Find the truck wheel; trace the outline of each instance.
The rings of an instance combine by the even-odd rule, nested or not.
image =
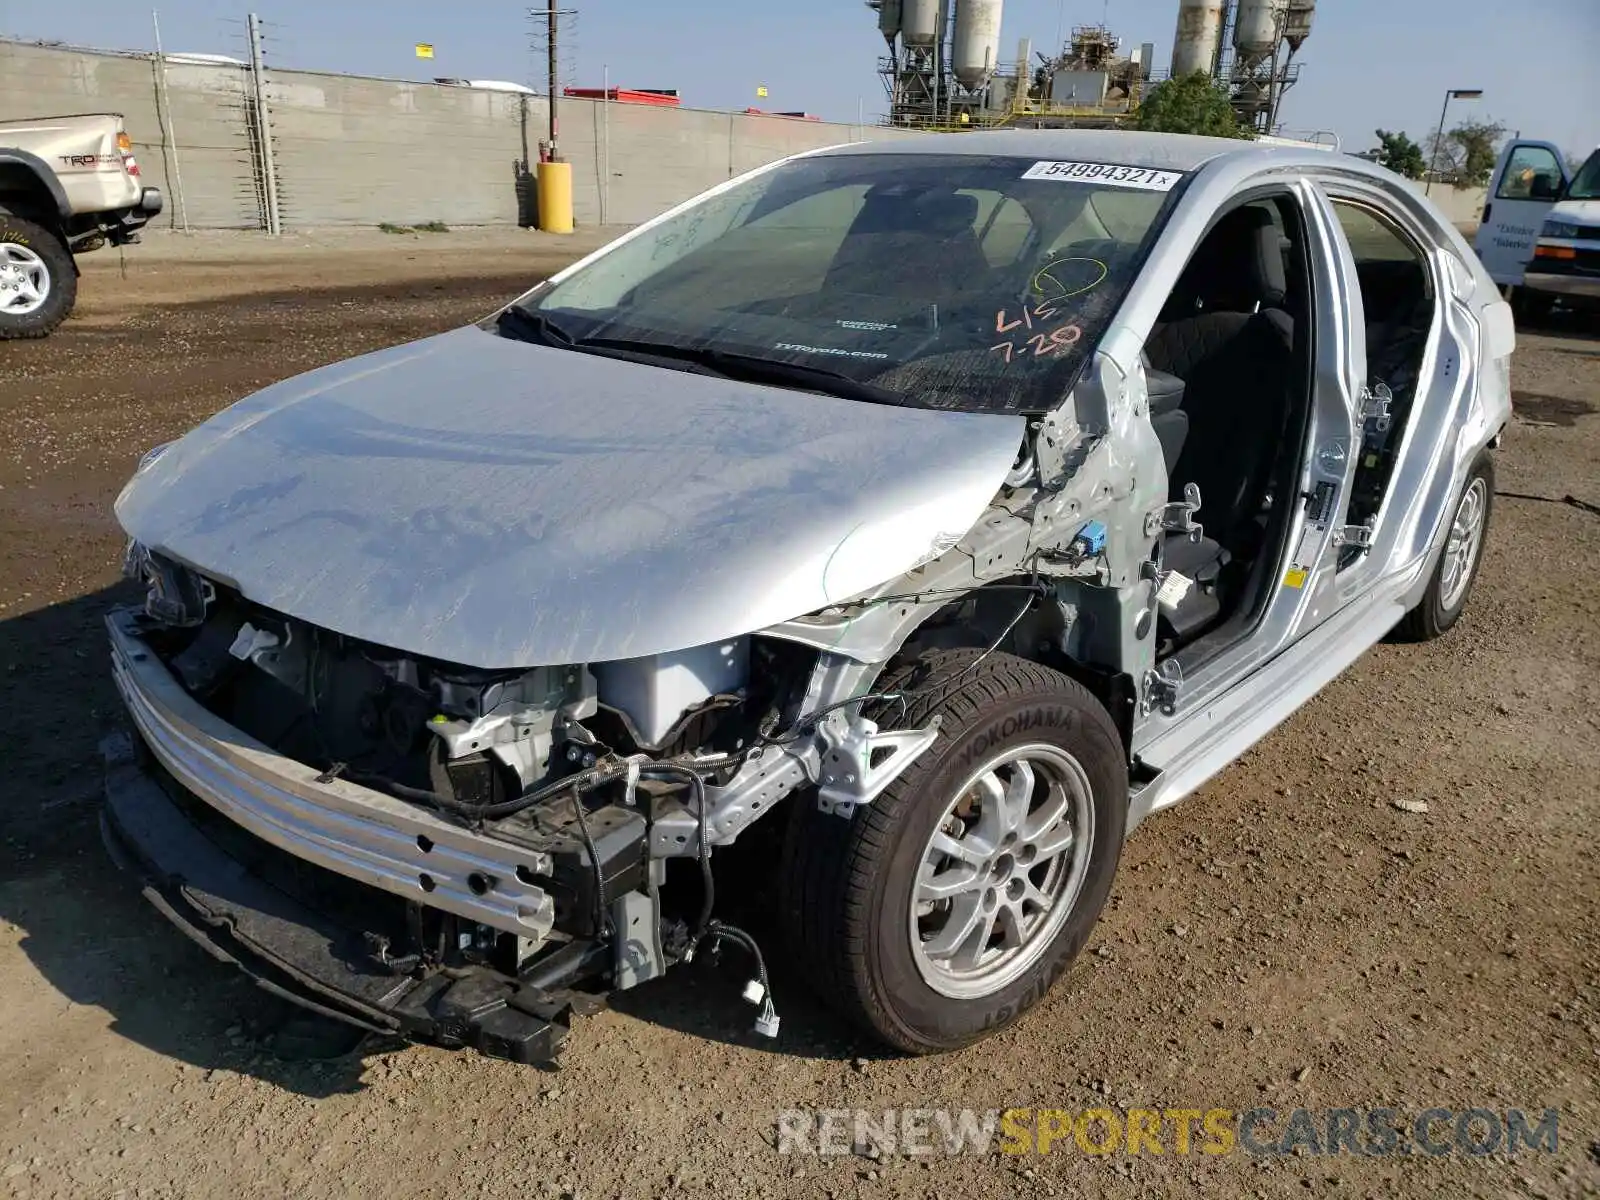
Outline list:
[[[784,856],[781,908],[792,946],[824,1000],[895,1048],[915,1054],[955,1049],[1004,1027],[1038,1002],[1081,949],[1108,896],[1125,833],[1128,797],[1126,753],[1109,714],[1083,687],[1061,673],[1010,655],[962,649],[929,652],[881,679],[878,690],[905,695],[907,728],[941,717],[938,741],[878,798],[846,819],[821,813],[807,794],[796,796]]]
[[[1543,325],[1550,320],[1554,304],[1554,297],[1547,293],[1533,292],[1525,286],[1519,286],[1515,291],[1513,298],[1514,316],[1518,322],[1533,326]]]
[[[0,340],[44,337],[54,330],[70,312],[75,302],[77,281],[76,270],[69,250],[53,233],[33,222],[0,212]]]
[[[1482,557],[1482,549],[1491,514],[1495,485],[1493,462],[1485,450],[1475,462],[1451,516],[1446,542],[1421,602],[1403,618],[1395,630],[1398,640],[1420,642],[1437,638],[1454,626],[1463,612]]]

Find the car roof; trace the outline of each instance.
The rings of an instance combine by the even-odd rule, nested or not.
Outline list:
[[[1299,156],[1300,148],[1265,145],[1246,140],[1179,134],[1114,130],[1062,129],[1006,129],[923,135],[919,137],[855,143],[828,149],[827,154],[874,153],[1036,157],[1042,160],[1103,162],[1189,172],[1212,160],[1227,156],[1271,158]]]

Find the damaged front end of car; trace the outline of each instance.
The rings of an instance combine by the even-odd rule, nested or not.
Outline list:
[[[138,737],[111,747],[104,832],[116,857],[142,877],[149,898],[211,952],[298,1003],[361,1026],[529,1063],[557,1055],[571,1016],[660,975],[710,939],[752,943],[738,930],[713,920],[710,854],[797,787],[816,786],[844,814],[867,802],[934,740],[936,729],[879,732],[857,702],[807,704],[858,674],[821,671],[817,652],[784,638],[756,636],[641,660],[512,671],[462,668],[377,647],[268,610],[163,555],[131,543],[125,568],[147,586],[146,604],[108,615],[114,677]],[[778,1028],[757,951],[758,1030]],[[671,863],[685,869],[670,891],[677,903],[662,901]]]
[[[117,505],[145,603],[108,615],[114,675],[136,736],[112,747],[104,825],[113,854],[141,878],[148,898],[209,951],[297,1003],[360,1026],[529,1063],[553,1059],[573,1017],[725,941],[751,955],[757,1032],[773,1036],[779,1022],[756,941],[718,918],[712,856],[786,801],[849,820],[939,741],[939,721],[911,722],[885,671],[928,649],[961,646],[1026,654],[1069,670],[1102,699],[1128,740],[1155,596],[1145,562],[1150,514],[1165,499],[1159,448],[1143,417],[1144,381],[1100,357],[1062,411],[1030,419],[851,405],[773,391],[725,393],[690,376],[672,405],[636,406],[630,365],[545,351],[553,368],[582,369],[584,405],[541,402],[539,444],[524,452],[503,432],[528,418],[507,380],[465,393],[474,412],[446,414],[414,396],[506,347],[472,331],[381,354],[407,366],[414,387],[390,396],[373,370],[343,366],[318,390],[293,380],[221,415],[138,471]],[[587,433],[604,404],[633,421],[625,441]],[[596,493],[595,481],[632,471],[631,487]]]

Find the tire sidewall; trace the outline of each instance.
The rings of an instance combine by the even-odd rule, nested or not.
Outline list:
[[[1435,634],[1441,634],[1451,628],[1460,620],[1470,599],[1485,553],[1493,507],[1495,484],[1492,460],[1484,453],[1474,463],[1460,491],[1455,497],[1446,519],[1445,531],[1433,577],[1426,598],[1431,625]],[[1485,483],[1484,505],[1478,547],[1469,571],[1468,582],[1454,608],[1444,606],[1442,595],[1445,566],[1445,548],[1448,544],[1449,533],[1463,500],[1475,481],[1480,479]]]
[[[21,245],[35,253],[43,263],[49,278],[49,291],[43,304],[25,315],[13,315],[0,311],[0,339],[43,336],[57,327],[65,318],[75,302],[76,276],[71,253],[52,233],[30,221],[0,212],[0,242]]]
[[[936,753],[918,761],[894,786],[905,804],[887,869],[878,871],[870,897],[865,980],[882,1010],[905,1031],[907,1043],[928,1048],[954,1048],[969,1043],[1009,1023],[1038,1001],[1082,948],[1108,896],[1126,830],[1127,778],[1123,748],[1110,722],[1065,696],[1033,695],[1014,698],[985,712],[977,721],[939,741]],[[1049,946],[1021,976],[989,996],[971,1000],[948,997],[930,987],[917,968],[910,940],[910,909],[924,848],[959,788],[983,762],[1010,747],[1045,742],[1074,756],[1090,781],[1095,827],[1087,873],[1068,917]]]

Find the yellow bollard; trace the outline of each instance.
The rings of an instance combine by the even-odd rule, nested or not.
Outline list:
[[[571,164],[565,161],[542,161],[537,164],[536,186],[538,211],[538,228],[543,231],[569,234],[574,230]]]

